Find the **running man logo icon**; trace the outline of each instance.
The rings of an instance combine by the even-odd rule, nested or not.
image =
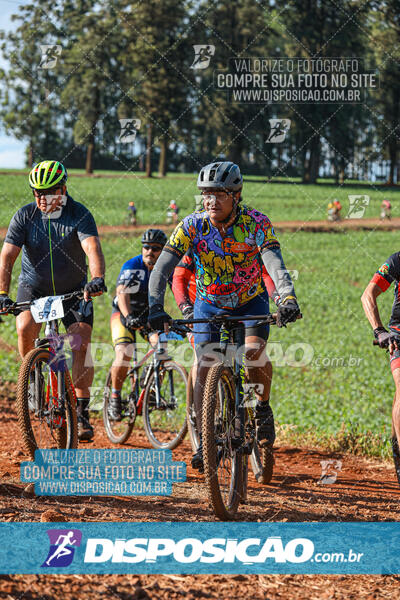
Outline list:
[[[41,60],[39,68],[50,69],[54,68],[56,66],[58,57],[61,55],[62,47],[61,45],[40,45],[41,50],[42,54]]]
[[[371,198],[367,195],[349,195],[349,209],[346,218],[362,218],[368,206]]]
[[[248,407],[255,408],[257,404],[258,400],[256,394],[262,395],[264,390],[264,385],[261,383],[243,383],[243,399],[241,405],[243,407]]]
[[[40,567],[67,567],[72,563],[76,548],[80,546],[82,538],[82,531],[75,529],[51,529],[53,530],[46,530],[49,537],[50,545],[49,551],[46,559]]]
[[[215,45],[193,45],[194,53],[195,51],[195,56],[192,64],[190,68],[198,70],[207,68],[209,66],[211,58],[215,53]]]
[[[270,127],[270,133],[267,140],[267,143],[280,143],[284,141],[286,137],[286,135],[290,128],[291,123],[291,119],[269,119]]]
[[[342,461],[340,460],[329,459],[329,460],[320,460],[321,468],[321,475],[318,484],[322,484],[326,485],[335,483],[337,479],[338,472],[340,472],[342,468]]]
[[[129,118],[131,119],[119,119],[121,129],[118,142],[123,143],[127,143],[134,142],[136,137],[137,132],[140,128],[141,124],[141,120],[139,119]]]

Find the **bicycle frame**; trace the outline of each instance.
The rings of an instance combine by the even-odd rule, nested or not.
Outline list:
[[[50,370],[49,375],[51,390],[51,399],[49,386],[47,388],[47,395],[46,400],[48,406],[51,400],[55,403],[57,409],[61,410],[61,415],[56,416],[53,420],[53,424],[58,427],[63,426],[63,419],[62,415],[65,411],[66,391],[65,377],[67,376],[73,393],[73,401],[76,402],[76,396],[74,387],[69,372],[64,351],[64,335],[59,334],[58,325],[58,319],[46,322],[44,338],[37,338],[35,341],[35,347],[47,347],[54,357],[49,364]],[[35,386],[38,385],[38,377],[35,375]]]
[[[58,319],[46,321],[44,338],[37,338],[34,343],[36,348],[48,348],[50,352],[54,357],[50,362],[49,382],[51,389],[51,398],[49,386],[47,388],[47,394],[46,401],[48,406],[52,400],[57,408],[62,413],[53,417],[53,423],[55,427],[61,427],[63,424],[63,414],[65,414],[66,390],[65,377],[67,377],[73,394],[73,402],[76,403],[76,394],[68,368],[64,351],[64,341],[65,335],[59,334],[58,323]],[[22,310],[30,309],[32,302],[28,301],[14,304],[6,311],[17,316]],[[80,296],[82,291],[67,293],[62,296],[63,300]],[[35,371],[35,395],[39,398],[39,375]]]
[[[142,412],[142,407],[145,389],[152,373],[154,371],[155,379],[155,388],[156,408],[159,409],[161,404],[160,383],[160,365],[167,359],[159,357],[163,348],[163,343],[158,338],[157,348],[151,347],[140,361],[137,360],[136,337],[136,331],[132,331],[133,339],[132,367],[128,370],[127,377],[133,374],[137,374],[140,368],[143,367],[150,357],[153,356],[152,369],[149,369],[142,384],[142,390],[140,393],[139,377],[136,376],[134,392],[137,399],[136,405],[137,413],[140,416]],[[171,396],[173,396],[173,383],[172,376],[169,372],[169,380]]]
[[[152,347],[148,350],[144,357],[139,361],[137,359],[136,336],[136,330],[132,330],[133,342],[132,365],[127,373],[127,377],[136,374],[135,386],[134,390],[136,399],[136,404],[137,414],[140,415],[142,414],[142,407],[145,388],[148,380],[150,371],[146,374],[146,377],[142,387],[142,392],[140,392],[140,388],[139,381],[138,372],[141,367],[145,365],[149,358],[155,353],[156,349]]]

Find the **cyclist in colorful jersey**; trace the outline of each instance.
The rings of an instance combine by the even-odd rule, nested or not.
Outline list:
[[[75,201],[68,195],[66,186],[67,171],[59,161],[50,160],[37,163],[30,172],[29,181],[35,200],[19,209],[12,217],[0,256],[0,310],[6,310],[13,302],[8,295],[14,263],[22,248],[22,259],[17,296],[17,302],[23,302],[46,296],[60,295],[84,288],[84,301],[72,300],[64,302],[64,316],[62,320],[69,336],[73,357],[72,374],[78,401],[78,436],[80,440],[93,439],[93,429],[89,421],[89,409],[90,389],[94,373],[93,367],[88,366],[88,346],[90,342],[93,323],[93,306],[89,296],[101,295],[106,289],[104,280],[105,264],[94,218],[85,206]],[[22,357],[34,347],[34,341],[38,336],[42,326],[34,321],[30,311],[26,310],[16,317],[19,353]],[[86,257],[92,278],[88,283]]]
[[[206,319],[216,314],[228,313],[234,316],[269,314],[268,296],[262,281],[262,263],[266,267],[281,298],[277,320],[278,326],[285,326],[288,322],[296,320],[300,312],[291,278],[285,267],[277,238],[268,217],[252,208],[240,205],[243,180],[238,166],[230,162],[217,162],[205,166],[200,172],[197,184],[203,195],[204,210],[189,215],[179,223],[165,247],[151,275],[149,289],[149,323],[155,329],[161,330],[170,319],[163,307],[166,279],[188,250],[192,247],[196,268],[196,300],[194,306],[194,317]],[[268,325],[257,326],[251,321],[245,321],[246,333],[246,355],[251,382],[261,384],[264,393],[258,395],[256,410],[257,440],[272,447],[275,437],[273,416],[269,401],[272,367],[266,356],[263,366],[257,366],[264,351],[269,331]],[[194,398],[198,428],[201,432],[201,407],[202,393],[208,369],[206,345],[219,341],[219,328],[210,322],[196,324],[194,333],[196,350],[198,354],[198,371],[194,392]],[[199,450],[192,459],[192,466],[201,470],[203,465],[201,443]]]
[[[380,347],[389,349],[391,370],[396,388],[392,410],[392,448],[399,484],[400,482],[400,454],[398,440],[400,440],[400,289],[399,285],[400,279],[400,253],[394,253],[387,261],[381,265],[369,283],[364,292],[361,299],[365,313],[374,331],[374,336]],[[377,297],[388,289],[394,281],[394,300],[390,319],[387,330],[383,325],[380,316],[377,303]]]
[[[150,331],[147,326],[149,308],[148,301],[148,286],[150,274],[168,238],[163,231],[158,229],[149,229],[142,235],[142,253],[128,260],[122,267],[117,280],[116,295],[113,301],[113,309],[110,322],[112,338],[115,351],[115,358],[111,370],[112,386],[111,397],[109,405],[109,417],[113,420],[117,421],[121,419],[121,390],[126,377],[133,351],[133,337],[132,330],[139,329],[141,335],[153,345],[157,343],[157,334],[149,335]]]

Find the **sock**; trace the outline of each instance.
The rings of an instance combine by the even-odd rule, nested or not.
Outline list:
[[[114,398],[120,398],[121,394],[121,390],[118,390],[114,388],[112,388],[111,393],[111,397]]]
[[[77,399],[78,411],[79,412],[81,412],[82,416],[85,412],[86,413],[88,418],[89,409],[89,406],[90,398],[86,397],[81,397],[83,398],[78,397]]]

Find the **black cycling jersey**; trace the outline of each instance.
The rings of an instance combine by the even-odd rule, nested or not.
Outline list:
[[[22,256],[21,273],[19,279],[20,284],[26,284],[34,289],[41,295],[62,294],[81,287],[87,282],[86,255],[80,243],[88,237],[98,236],[97,228],[93,217],[87,208],[68,196],[67,201],[59,218],[51,218],[40,210],[34,202],[24,206],[17,211],[12,218],[4,241],[22,248]]]
[[[400,333],[400,292],[399,288],[400,274],[400,253],[398,252],[391,255],[386,262],[382,264],[378,271],[374,274],[372,281],[378,285],[384,293],[389,288],[392,282],[395,282],[394,293],[394,299],[391,316],[389,323],[389,328],[394,330],[396,333]]]

